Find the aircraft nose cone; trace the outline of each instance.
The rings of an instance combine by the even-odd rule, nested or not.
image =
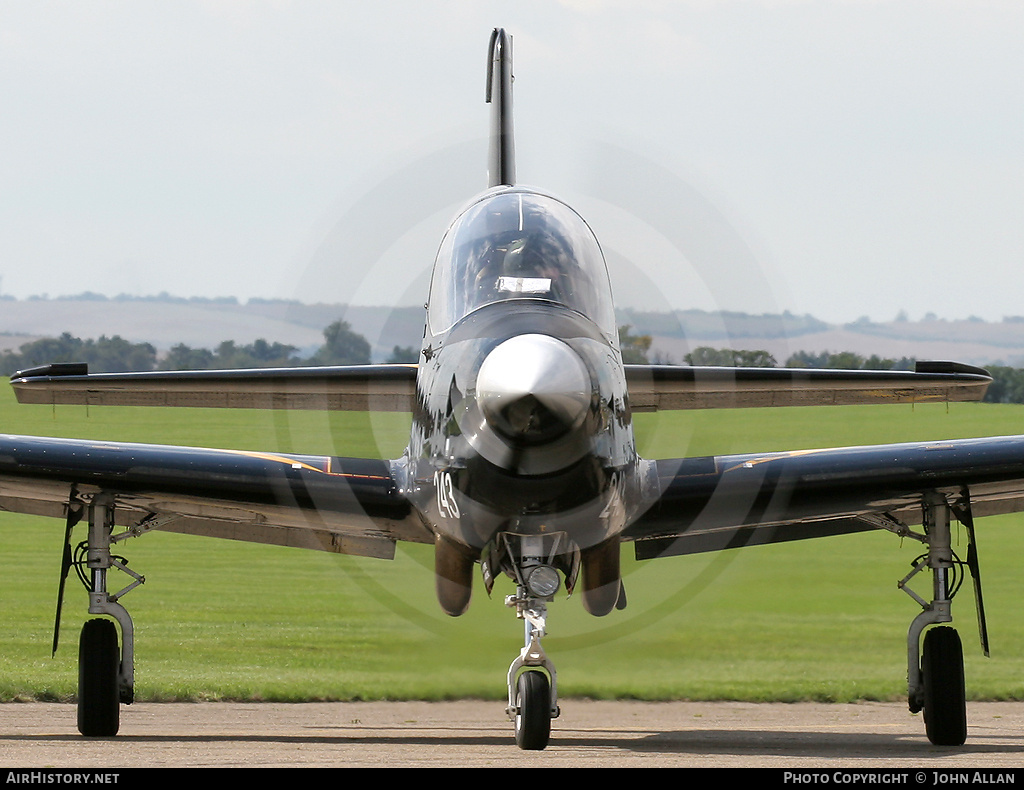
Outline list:
[[[538,444],[553,440],[578,426],[583,420],[591,402],[591,380],[586,367],[580,357],[565,343],[547,335],[527,334],[514,337],[499,344],[485,359],[478,373],[476,391],[477,401],[488,423],[506,437],[523,443]]]

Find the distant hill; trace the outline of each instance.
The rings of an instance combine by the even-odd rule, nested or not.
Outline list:
[[[342,317],[370,341],[375,359],[387,357],[395,344],[419,346],[423,325],[423,309],[410,307],[396,310],[373,307],[351,307],[333,304],[304,304],[283,300],[252,300],[244,304],[231,299],[184,299],[164,297],[106,299],[97,297],[60,299],[0,300],[0,348],[16,348],[27,341],[64,332],[83,338],[118,335],[133,342],[149,342],[162,352],[181,342],[195,348],[213,348],[226,339],[247,345],[261,338],[294,346],[304,354],[312,354],[323,342],[322,329]]]
[[[149,342],[163,352],[179,342],[197,348],[212,348],[227,339],[243,345],[260,339],[292,345],[304,353],[311,353],[323,343],[322,329],[341,317],[370,341],[375,361],[386,359],[395,345],[418,347],[423,334],[423,307],[390,308],[331,304],[304,304],[288,300],[256,299],[243,303],[233,299],[189,299],[170,296],[108,298],[90,293],[69,298],[16,300],[0,298],[0,348],[16,348],[28,340],[67,332],[82,339],[118,335],[133,342]],[[1011,317],[994,324],[975,319],[947,320],[932,316],[920,321],[901,320],[879,323],[863,320],[848,324],[832,324],[809,315],[718,313],[694,310],[656,313],[627,309],[619,310],[619,323],[632,325],[634,334],[653,335],[652,353],[659,359],[679,363],[690,350],[699,346],[770,351],[780,364],[796,350],[816,353],[849,351],[865,356],[876,355],[889,358],[950,359],[978,365],[1004,364],[1024,367],[1024,317]]]
[[[719,314],[700,311],[682,311],[672,314],[622,314],[620,320],[630,318],[635,332],[653,335],[652,353],[667,361],[679,363],[692,348],[704,345],[769,351],[780,364],[797,351],[817,353],[850,351],[866,357],[873,355],[888,358],[947,359],[971,364],[1024,366],[1024,319],[1012,316],[994,324],[977,319],[949,320],[931,317],[918,321],[900,320],[877,323],[865,320],[844,324],[830,324],[810,316],[775,315]]]

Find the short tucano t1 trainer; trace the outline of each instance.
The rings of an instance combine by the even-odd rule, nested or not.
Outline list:
[[[974,540],[974,517],[1024,508],[1024,436],[714,457],[644,459],[637,455],[631,414],[650,410],[980,400],[990,380],[985,371],[952,363],[919,363],[914,372],[623,365],[603,249],[584,219],[556,196],[517,184],[513,141],[511,37],[495,29],[489,43],[487,94],[491,117],[488,187],[457,214],[440,243],[430,284],[419,364],[247,370],[89,374],[84,365],[56,364],[17,373],[11,383],[23,403],[411,411],[411,433],[405,454],[391,461],[13,436],[0,436],[0,509],[65,519],[66,535],[58,613],[68,570],[77,566],[89,592],[89,619],[81,633],[78,725],[83,735],[112,736],[119,729],[119,706],[133,699],[134,629],[122,599],[143,580],[110,551],[114,545],[154,529],[391,559],[397,540],[434,544],[436,594],[442,610],[455,617],[467,611],[475,574],[488,593],[501,573],[514,580],[517,592],[505,601],[525,623],[525,645],[508,670],[508,710],[520,748],[543,749],[559,709],[555,668],[542,647],[548,603],[563,584],[592,615],[605,616],[626,605],[618,558],[625,542],[643,559],[880,529],[923,543],[926,551],[911,573],[931,572],[934,591],[908,629],[909,707],[924,714],[927,736],[935,744],[963,744],[967,734],[961,639],[949,623],[956,577],[966,564],[974,577],[985,651],[987,644]],[[950,516],[965,524],[971,543],[964,563],[951,549]],[[89,534],[78,555],[71,551],[71,531],[83,519]],[[126,588],[112,594],[113,569],[133,577]]]

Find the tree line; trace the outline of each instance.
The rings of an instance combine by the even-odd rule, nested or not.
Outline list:
[[[915,358],[905,357],[898,359],[882,358],[875,355],[866,357],[850,352],[833,353],[828,351],[817,353],[799,351],[789,356],[783,366],[789,368],[815,368],[857,370],[913,370]],[[760,367],[779,367],[775,357],[767,350],[747,350],[719,349],[708,347],[699,347],[684,356],[685,364],[699,366]]]
[[[66,332],[55,338],[44,338],[23,344],[17,351],[8,350],[0,354],[0,374],[9,376],[18,371],[55,362],[88,362],[90,372],[217,369],[369,364],[372,349],[366,338],[352,330],[347,321],[338,320],[323,330],[324,342],[311,356],[303,357],[295,346],[259,339],[249,344],[240,344],[230,340],[222,342],[215,349],[193,348],[183,344],[176,345],[163,357],[159,356],[155,347],[149,343],[133,343],[118,336],[82,340]],[[415,362],[419,353],[413,348],[395,346],[388,362]]]
[[[816,353],[797,351],[786,360],[784,368],[816,368],[858,370],[914,370],[916,359],[912,357],[903,357],[899,359],[882,358],[875,355],[866,357],[850,352],[831,353],[827,352]],[[776,359],[768,352],[763,350],[753,351],[700,347],[685,355],[685,362],[690,365],[708,365],[742,367],[777,367]],[[1024,368],[997,365],[985,367],[992,379],[982,402],[995,403],[1024,403]]]

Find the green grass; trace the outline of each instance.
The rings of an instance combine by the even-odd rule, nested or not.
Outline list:
[[[491,600],[478,588],[468,615],[452,620],[441,613],[434,600],[430,547],[401,545],[394,562],[166,534],[149,534],[124,546],[123,552],[148,581],[124,599],[137,625],[137,699],[223,699],[268,700],[502,698],[506,668],[521,646],[522,625],[502,603],[512,585],[500,580]],[[895,587],[921,549],[888,534],[874,533],[639,563],[624,549],[628,609],[597,620],[585,614],[577,600],[560,597],[551,605],[546,649],[557,665],[562,695],[646,699],[826,700],[897,699],[905,693],[905,634],[918,606]],[[784,409],[650,415],[638,420],[638,441],[647,457],[751,451],[1018,433],[1024,431],[1024,407],[977,404]],[[3,387],[0,414],[5,432],[256,449],[392,457],[400,453],[408,433],[407,415],[320,414],[18,406]],[[6,571],[0,597],[0,699],[70,699],[76,691],[77,633],[86,615],[87,597],[72,577],[63,610],[61,649],[51,660],[50,646],[63,524],[57,521],[4,513],[0,519],[0,547]],[[990,660],[980,656],[971,592],[966,585],[954,609],[965,645],[969,697],[1024,700],[1019,662],[1024,653],[1024,618],[1018,612],[1018,566],[1024,553],[1024,516],[982,519],[979,536],[993,651]]]

